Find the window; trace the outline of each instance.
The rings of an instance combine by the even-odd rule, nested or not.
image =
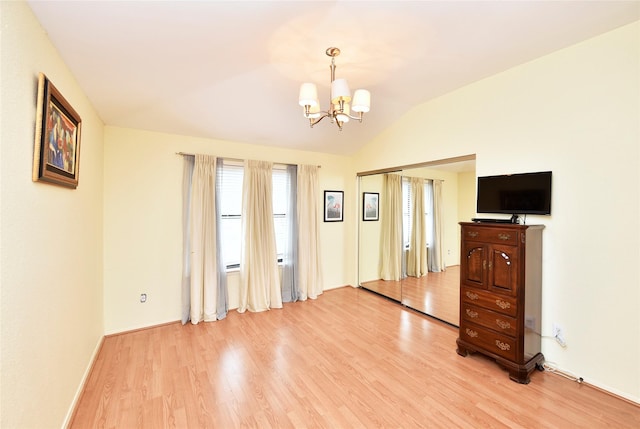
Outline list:
[[[218,189],[220,193],[220,197],[218,200],[220,204],[220,227],[222,255],[224,263],[227,268],[238,268],[240,263],[242,235],[241,234],[242,195],[243,177],[243,168],[242,164],[229,163],[225,162],[217,173]]]
[[[405,249],[409,248],[410,243],[411,231],[411,210],[412,206],[411,201],[411,190],[410,179],[406,178],[402,178],[402,207],[403,213],[402,217],[403,221],[403,245]]]
[[[275,235],[278,259],[281,263],[286,243],[289,238],[288,227],[288,208],[289,204],[288,177],[286,169],[279,166],[275,166],[272,172],[273,188],[273,211]]]
[[[220,225],[222,256],[227,269],[239,268],[241,255],[242,231],[242,199],[244,168],[241,163],[225,161],[222,168],[218,169],[217,178],[219,185],[220,199]],[[289,214],[287,212],[289,194],[288,189],[288,176],[286,170],[283,166],[274,165],[272,172],[273,200],[272,199],[274,224],[278,260],[281,261],[289,234],[287,226]]]

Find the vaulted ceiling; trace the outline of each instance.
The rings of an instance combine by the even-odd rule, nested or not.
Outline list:
[[[138,1],[28,1],[29,5],[106,125],[339,154],[352,154],[413,107],[465,85],[640,19],[640,1]],[[326,119],[311,130],[298,103],[298,88],[303,81],[317,83],[322,107],[327,108],[329,93],[329,60],[324,51],[333,45],[343,51],[336,59],[336,76],[347,79],[352,90],[364,87],[372,92],[372,107],[362,123],[351,121],[340,131]]]

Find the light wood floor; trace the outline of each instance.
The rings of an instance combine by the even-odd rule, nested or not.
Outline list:
[[[442,272],[430,272],[421,278],[407,277],[400,281],[390,281],[378,280],[363,282],[360,286],[400,302],[407,306],[456,326],[459,326],[459,286],[460,266],[451,266]]]
[[[71,428],[235,428],[239,427],[318,428],[384,427],[479,428],[640,428],[640,408],[590,387],[547,372],[533,372],[530,385],[521,385],[509,380],[508,374],[491,361],[477,354],[464,358],[456,354],[457,329],[408,309],[363,289],[346,287],[326,292],[314,301],[285,304],[284,309],[242,314],[232,311],[224,321],[182,326],[177,323],[105,338],[71,424]]]

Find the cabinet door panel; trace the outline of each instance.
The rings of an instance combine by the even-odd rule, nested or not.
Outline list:
[[[463,251],[463,258],[461,270],[462,281],[469,285],[484,288],[484,274],[486,265],[485,254],[485,247],[476,243],[465,243]]]
[[[500,246],[494,245],[490,247],[489,256],[489,276],[488,283],[489,289],[493,291],[507,294],[515,297],[517,289],[518,274],[517,270],[518,264],[517,258],[518,254],[516,247],[508,246]]]

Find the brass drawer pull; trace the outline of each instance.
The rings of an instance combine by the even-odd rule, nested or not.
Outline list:
[[[478,317],[478,313],[472,310],[468,309],[466,309],[466,314],[471,318],[476,318]]]
[[[502,329],[507,329],[511,328],[511,326],[510,322],[508,322],[498,319],[496,319],[496,324]]]
[[[465,331],[467,335],[473,338],[477,337],[478,336],[478,332],[476,331],[474,331],[468,328],[467,327]]]
[[[505,309],[509,309],[511,306],[509,302],[504,301],[497,299],[495,302],[497,306],[504,310]]]
[[[466,294],[467,297],[472,300],[478,300],[479,298],[479,296],[475,293],[473,293],[469,291],[467,291]]]
[[[510,239],[511,238],[510,234],[500,233],[499,235],[498,233],[498,238],[505,241]]]
[[[474,231],[468,231],[468,235],[469,237],[474,238],[478,236],[479,234],[478,232]]]
[[[510,349],[510,345],[502,342],[498,340],[495,341],[497,347],[502,350],[505,351],[511,350]]]

